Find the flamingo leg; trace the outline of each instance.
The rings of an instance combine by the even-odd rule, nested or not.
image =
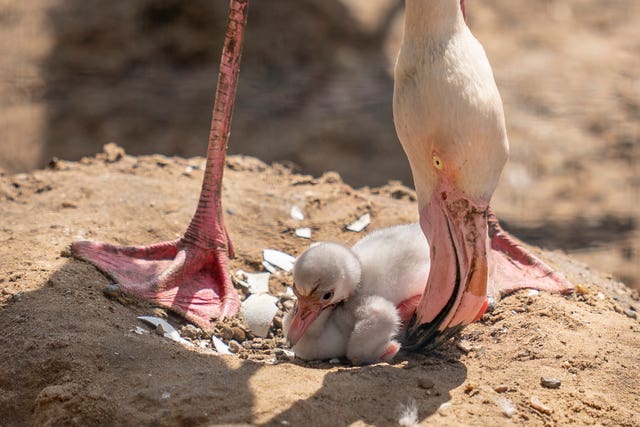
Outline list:
[[[211,319],[236,315],[240,305],[238,294],[233,287],[228,271],[228,259],[234,253],[223,219],[221,200],[221,186],[228,140],[240,66],[243,40],[247,17],[248,0],[231,0],[227,30],[222,55],[213,111],[206,164],[200,197],[196,211],[184,235],[180,239],[146,246],[116,246],[102,242],[82,241],[74,242],[70,248],[74,256],[91,263],[114,280],[123,292],[144,300],[169,308],[196,324],[208,330],[212,328]]]

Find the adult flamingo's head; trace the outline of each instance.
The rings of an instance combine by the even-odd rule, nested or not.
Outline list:
[[[420,224],[430,244],[432,264],[425,292],[408,332],[408,346],[422,348],[447,337],[475,319],[486,302],[488,268],[487,253],[488,247],[487,218],[488,205],[508,156],[508,146],[501,100],[484,50],[466,26],[463,12],[464,2],[457,0],[406,0],[405,32],[395,71],[394,116],[397,131],[410,163],[419,202]]]

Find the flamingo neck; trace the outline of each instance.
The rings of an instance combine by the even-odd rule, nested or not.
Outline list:
[[[405,26],[404,41],[421,41],[433,39],[445,38],[458,31],[461,27],[465,25],[463,12],[459,0],[406,0],[405,17]]]

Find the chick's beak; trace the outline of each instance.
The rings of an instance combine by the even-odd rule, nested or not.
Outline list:
[[[316,301],[307,297],[299,297],[299,298],[296,304],[295,312],[286,337],[292,347],[300,340],[300,339],[308,328],[320,314],[323,307]]]

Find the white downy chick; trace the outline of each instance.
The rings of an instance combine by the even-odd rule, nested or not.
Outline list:
[[[394,340],[399,331],[402,319],[413,312],[423,292],[429,270],[429,250],[427,242],[418,224],[411,224],[382,229],[363,238],[351,249],[336,243],[323,242],[309,249],[298,258],[294,267],[294,291],[299,298],[295,309],[286,315],[284,321],[284,332],[298,357],[309,360],[347,356],[353,363],[370,363],[382,360],[390,361],[400,348],[400,344]]]

